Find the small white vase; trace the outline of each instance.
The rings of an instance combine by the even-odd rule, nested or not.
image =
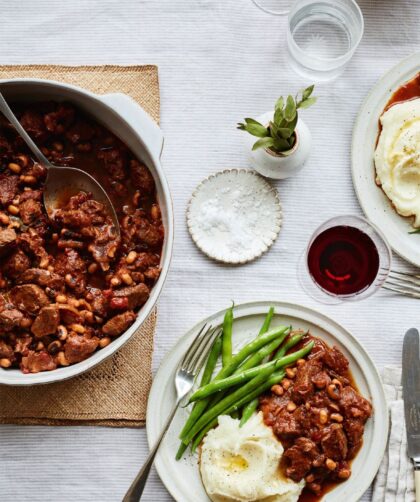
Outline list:
[[[310,153],[312,141],[311,134],[308,128],[301,118],[299,118],[295,129],[296,135],[296,141],[294,147],[289,151],[281,154],[277,154],[267,149],[261,148],[253,151],[252,146],[258,139],[252,136],[248,136],[248,140],[251,153],[251,162],[254,169],[262,175],[269,178],[276,179],[284,179],[292,176],[301,170]],[[262,124],[268,124],[273,118],[274,112],[268,112],[256,119]]]

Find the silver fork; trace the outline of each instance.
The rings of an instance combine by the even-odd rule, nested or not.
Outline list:
[[[177,395],[176,402],[166,422],[160,435],[149,454],[143,466],[134,480],[123,499],[123,502],[137,502],[140,500],[147,481],[148,476],[158,449],[170,425],[181,402],[192,388],[196,377],[199,373],[212,346],[214,341],[220,334],[222,330],[213,330],[211,324],[206,330],[206,323],[201,329],[193,341],[190,347],[178,366],[175,375],[175,384]]]
[[[381,287],[385,289],[396,293],[414,298],[420,299],[420,275],[418,274],[406,272],[391,270],[386,281]]]

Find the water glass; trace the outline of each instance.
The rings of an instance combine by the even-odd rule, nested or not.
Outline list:
[[[292,6],[288,14],[287,41],[288,56],[291,67],[300,75],[313,82],[327,81],[336,78],[343,72],[346,65],[351,59],[361,40],[364,28],[363,16],[359,7],[354,0],[297,0]]]

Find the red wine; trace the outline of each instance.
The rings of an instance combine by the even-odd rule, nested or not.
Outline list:
[[[379,268],[379,255],[373,240],[365,233],[354,227],[341,225],[330,228],[319,234],[310,246],[308,254],[308,268],[314,280],[325,290],[336,295],[349,295],[361,292],[370,286],[376,278]]]

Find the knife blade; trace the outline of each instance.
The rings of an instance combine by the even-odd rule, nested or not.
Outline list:
[[[416,500],[420,501],[420,339],[418,329],[412,328],[406,332],[403,343],[402,364],[402,381],[407,440],[407,446],[408,454],[413,462],[415,471],[416,496]]]

